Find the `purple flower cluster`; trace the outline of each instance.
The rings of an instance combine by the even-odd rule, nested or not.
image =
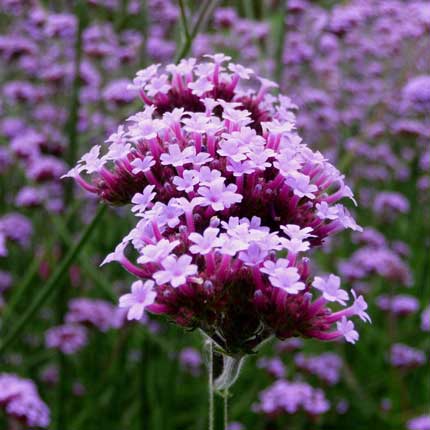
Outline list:
[[[294,359],[295,363],[298,368],[316,376],[324,382],[330,385],[333,385],[339,382],[340,378],[340,374],[343,364],[341,357],[334,353],[328,352],[315,356],[306,356],[302,353],[297,354]]]
[[[0,218],[0,257],[8,255],[7,244],[7,240],[18,243],[22,247],[29,247],[31,237],[33,231],[31,222],[25,216],[18,213],[10,213]]]
[[[430,75],[423,75],[419,76],[416,76],[409,80],[403,89],[402,95],[408,107],[410,107],[419,111],[430,111]]]
[[[364,279],[375,274],[388,280],[410,288],[412,284],[412,276],[409,267],[403,258],[386,246],[380,247],[366,246],[359,249],[352,254],[349,259],[339,263],[339,271],[343,276],[352,280],[359,280]]]
[[[7,415],[21,421],[24,425],[32,427],[47,427],[50,423],[50,412],[47,406],[39,396],[35,384],[30,380],[21,378],[13,374],[2,373],[0,376],[0,407],[3,408]]]
[[[58,349],[65,354],[73,354],[83,348],[87,343],[87,330],[82,326],[74,324],[64,324],[66,325],[57,326],[50,329],[45,333],[45,343],[48,348]]]
[[[402,294],[393,296],[381,295],[376,298],[376,303],[379,308],[384,311],[392,313],[399,316],[403,316],[415,313],[419,310],[419,302],[414,296]]]
[[[71,324],[73,328],[71,332],[75,332],[76,328],[76,324],[81,324],[96,328],[101,331],[105,332],[113,328],[118,328],[123,325],[125,316],[123,312],[108,302],[100,299],[80,298],[76,298],[69,301],[68,306],[68,310],[65,316],[66,328]],[[83,340],[84,336],[81,330],[78,328],[78,338]]]
[[[430,332],[430,305],[423,310],[423,311],[421,315],[421,328],[423,331]]]
[[[259,403],[254,406],[254,411],[267,415],[271,417],[275,417],[280,414],[294,414],[303,411],[312,416],[317,416],[326,413],[330,408],[330,403],[326,398],[322,390],[313,388],[309,384],[302,382],[290,382],[286,380],[278,380],[267,389],[260,393],[259,398]]]
[[[201,355],[199,351],[190,347],[188,347],[181,350],[179,354],[179,361],[182,368],[194,376],[200,375],[202,369],[203,361]]]
[[[266,357],[261,357],[257,362],[258,367],[266,370],[268,374],[275,378],[280,379],[285,376],[286,369],[282,361],[279,357],[268,358]]]
[[[375,198],[373,207],[375,214],[391,219],[398,213],[409,213],[409,201],[402,194],[395,192],[379,192]]]
[[[407,429],[410,430],[430,430],[430,414],[425,414],[427,415],[423,415],[410,419],[407,423]]]
[[[130,308],[129,319],[139,319],[145,308],[152,312],[167,315],[179,325],[203,330],[228,352],[249,352],[273,333],[280,339],[298,335],[332,341],[343,336],[353,344],[359,337],[348,317],[357,315],[368,321],[364,299],[355,295],[353,304],[344,310],[333,313],[326,305],[335,302],[345,307],[350,295],[340,288],[340,279],[333,275],[311,279],[307,259],[301,255],[330,235],[347,228],[361,230],[340,201],[344,197],[354,199],[340,172],[319,153],[310,150],[296,134],[292,101],[284,96],[273,97],[268,91],[276,84],[263,78],[253,79],[253,70],[228,62],[230,58],[216,53],[210,61],[198,63],[193,58],[166,66],[162,72],[157,64],[140,71],[132,83],[147,106],[127,120],[107,141],[107,152],[98,145],[92,148],[69,173],[84,189],[99,195],[101,199],[113,204],[132,203],[132,212],[141,220],[104,262],[117,261],[142,280],[135,283],[131,294],[121,299],[121,306]],[[134,249],[138,266],[126,256],[126,249],[130,244]],[[338,329],[329,331],[335,322]],[[255,80],[261,84],[255,90]]]
[[[406,369],[419,367],[423,365],[428,361],[424,352],[418,349],[413,348],[403,344],[397,343],[392,345],[390,353],[390,362],[392,366]]]

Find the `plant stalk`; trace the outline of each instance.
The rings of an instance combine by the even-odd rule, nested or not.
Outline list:
[[[106,210],[106,206],[102,205],[98,210],[92,221],[85,229],[81,237],[74,247],[68,252],[46,284],[42,287],[34,300],[12,328],[6,335],[0,345],[0,353],[2,353],[15,341],[20,338],[21,332],[40,308],[50,297],[54,292],[58,292],[58,287],[62,277],[66,272],[91,236],[103,215]]]
[[[213,355],[214,353],[213,348],[213,344],[212,340],[208,340],[208,373],[209,407],[209,424],[208,426],[209,430],[214,430],[214,390],[213,367]]]
[[[185,37],[185,41],[175,60],[176,63],[182,59],[187,56],[191,48],[193,40],[194,40],[204,23],[210,18],[215,7],[219,0],[207,0],[201,4],[198,15],[190,32],[188,29],[189,28],[187,20],[185,13],[185,9],[182,14],[182,10],[183,6],[180,1],[183,30]]]

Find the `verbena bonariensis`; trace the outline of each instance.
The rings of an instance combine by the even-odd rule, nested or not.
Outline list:
[[[0,407],[4,409],[7,415],[22,422],[27,426],[34,427],[47,427],[50,423],[50,412],[47,406],[39,396],[35,384],[30,380],[21,378],[13,374],[3,373],[0,376]]]
[[[312,337],[323,340],[345,339],[353,343],[359,338],[353,323],[346,318],[357,315],[364,320],[369,319],[363,297],[354,295],[353,303],[344,310],[332,311],[327,304],[347,305],[349,294],[340,288],[340,279],[334,275],[311,278],[308,259],[302,256],[328,236],[346,228],[360,229],[340,201],[344,197],[354,199],[340,172],[319,153],[309,149],[295,131],[295,107],[288,97],[270,95],[269,90],[277,85],[273,82],[253,76],[253,71],[231,62],[222,54],[215,54],[210,61],[198,63],[192,58],[166,66],[162,73],[156,64],[138,72],[134,84],[147,106],[127,120],[107,141],[109,149],[101,156],[101,146],[94,146],[69,173],[84,189],[99,195],[100,199],[112,204],[133,203],[132,211],[141,220],[103,262],[118,261],[129,271],[141,279],[132,284],[132,293],[121,297],[119,306],[129,308],[128,319],[141,319],[144,310],[165,315],[181,326],[201,329],[229,354],[250,353],[263,341],[273,335],[283,339],[294,336]],[[125,253],[129,244],[134,248],[137,265]]]

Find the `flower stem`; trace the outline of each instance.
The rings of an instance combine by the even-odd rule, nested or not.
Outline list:
[[[80,100],[81,78],[80,72],[82,60],[82,48],[83,32],[87,24],[88,19],[87,16],[86,3],[82,0],[77,0],[75,8],[75,15],[78,22],[78,26],[74,50],[75,54],[74,65],[74,75],[71,92],[69,111],[69,117],[65,129],[68,140],[68,150],[66,155],[66,159],[69,165],[73,165],[76,161],[78,150],[78,127]],[[66,204],[70,204],[73,199],[74,183],[70,181],[66,184],[65,197]]]
[[[224,406],[223,410],[224,424],[224,430],[227,430],[228,424],[228,406],[229,392],[228,388],[224,390],[223,397]]]
[[[8,302],[8,304],[4,311],[2,318],[2,326],[6,322],[17,312],[16,308],[21,301],[22,298],[27,294],[28,290],[37,274],[41,263],[47,250],[51,249],[56,235],[51,235],[48,239],[45,245],[45,251],[40,255],[36,254],[29,265],[23,278],[14,289],[14,293]],[[66,226],[70,219],[76,215],[76,213],[80,206],[80,201],[68,212],[65,222]]]
[[[181,10],[181,14],[183,29],[185,37],[185,40],[182,47],[177,56],[175,62],[178,62],[186,56],[187,56],[191,48],[193,40],[194,40],[203,24],[208,20],[212,13],[215,7],[219,0],[207,0],[201,4],[197,17],[191,31],[189,31],[189,27],[187,21],[184,8],[183,7],[182,2],[180,2]]]
[[[208,373],[209,407],[209,421],[208,430],[214,430],[214,391],[213,368],[213,355],[214,353],[213,348],[213,344],[212,340],[208,340]]]
[[[86,5],[83,0],[77,0],[74,12],[78,23],[78,27],[76,36],[74,54],[74,76],[70,100],[69,117],[65,129],[68,139],[68,145],[67,162],[71,165],[75,162],[78,151],[78,127],[80,100],[81,78],[80,73],[82,58],[82,48],[83,32],[87,22]],[[68,386],[69,363],[62,351],[57,351],[57,362],[59,373],[59,379],[56,390],[56,417],[55,428],[59,430],[67,430],[68,424],[66,401]],[[65,279],[58,281],[58,292],[56,300],[56,319],[58,325],[62,324],[69,296],[69,289]],[[73,201],[74,197],[74,185],[71,181],[64,185],[64,200],[67,208]],[[70,218],[70,228],[72,232],[75,225],[75,218]],[[63,252],[67,249],[67,245],[63,240],[62,247]]]
[[[282,60],[285,41],[286,25],[287,2],[284,2],[284,6],[281,8],[281,12],[277,19],[278,21],[274,30],[274,38],[276,42],[275,53],[275,77],[277,82],[281,81],[283,66]]]
[[[82,249],[85,244],[88,240],[102,217],[106,209],[106,205],[102,205],[98,210],[92,221],[85,229],[81,237],[74,247],[72,247],[48,281],[40,290],[34,301],[31,303],[21,317],[4,338],[0,345],[0,353],[4,352],[6,348],[10,346],[13,342],[20,338],[21,332],[30,321],[35,314],[45,302],[54,292],[58,292],[59,281],[68,269]]]
[[[183,29],[185,37],[185,39],[188,39],[190,36],[187,19],[185,8],[183,0],[179,0],[179,3],[181,15],[181,22]]]

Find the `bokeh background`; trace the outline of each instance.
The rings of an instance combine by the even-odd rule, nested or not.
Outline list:
[[[203,429],[207,427],[207,372],[200,334],[187,333],[150,314],[140,323],[128,323],[117,307],[117,298],[127,290],[133,278],[115,265],[97,266],[133,226],[128,208],[110,208],[63,276],[52,279],[67,253],[81,236],[95,211],[98,203],[61,176],[94,144],[103,142],[124,118],[143,106],[128,86],[137,71],[153,63],[171,63],[183,52],[196,57],[220,51],[280,84],[280,90],[298,104],[298,127],[306,143],[332,160],[345,174],[359,201],[354,213],[364,233],[343,233],[313,253],[319,271],[339,273],[348,289],[353,288],[366,296],[373,324],[362,327],[357,345],[296,339],[266,344],[259,354],[248,358],[230,399],[230,430],[397,429],[430,430],[430,3],[426,1],[375,0],[325,1],[183,1],[185,19],[191,27],[204,5],[208,12],[190,44],[184,37],[180,3],[173,0],[0,0],[0,429],[16,430],[42,427],[61,430]],[[267,413],[269,402],[279,402],[276,415]]]

